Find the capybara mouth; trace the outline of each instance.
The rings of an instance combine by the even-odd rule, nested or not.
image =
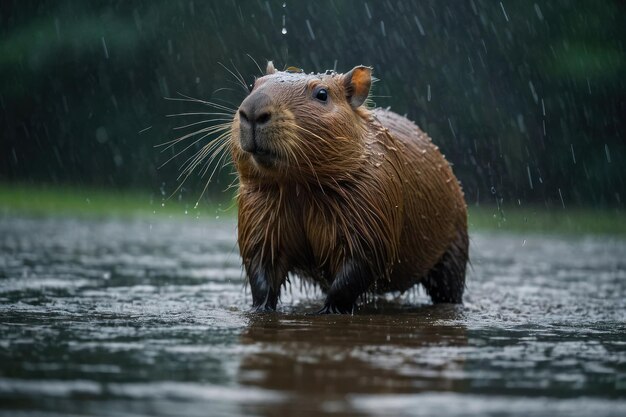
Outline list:
[[[257,149],[252,155],[252,156],[256,163],[260,165],[265,168],[270,168],[275,165],[278,158],[277,154],[269,150],[265,150]]]

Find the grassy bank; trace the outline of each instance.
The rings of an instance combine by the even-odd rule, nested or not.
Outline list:
[[[114,191],[108,190],[5,184],[0,184],[0,215],[8,216],[15,215],[50,216],[60,215],[100,217],[139,217],[144,216],[171,217],[210,218],[235,216],[236,210],[233,201],[227,196],[203,199],[196,207],[195,201],[175,198],[167,199],[159,193],[150,193],[143,191]],[[526,233],[593,234],[626,235],[626,212],[615,209],[564,208],[524,207],[516,206],[499,209],[491,206],[471,206],[469,213],[469,223],[472,230],[517,232]]]
[[[226,196],[220,199],[214,199],[206,198],[197,204],[195,200],[178,198],[144,191],[122,191],[54,186],[43,186],[0,184],[0,214],[5,216],[20,214],[36,216],[49,216],[60,215],[100,217],[139,217],[143,216],[196,217],[201,218],[233,215],[236,211],[233,201]]]
[[[469,207],[469,222],[471,230],[498,230],[525,233],[589,234],[617,235],[626,236],[626,211],[614,209],[570,208],[554,207],[549,209],[544,207],[532,206],[521,207],[517,206],[499,208],[491,206],[474,207]]]

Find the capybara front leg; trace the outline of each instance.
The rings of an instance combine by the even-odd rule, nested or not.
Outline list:
[[[368,290],[373,280],[373,275],[363,262],[359,262],[355,260],[350,260],[345,262],[342,268],[335,278],[327,295],[324,307],[317,314],[349,314],[353,312],[357,298]]]
[[[250,268],[252,269],[248,274],[253,302],[252,311],[260,312],[269,311],[275,311],[280,294],[280,287],[279,285],[275,288],[272,282],[269,278],[269,274],[264,269],[258,268]]]

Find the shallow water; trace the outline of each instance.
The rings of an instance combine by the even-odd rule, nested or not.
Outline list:
[[[9,416],[142,415],[229,416],[509,415],[626,416],[626,241],[609,238],[571,238],[473,233],[471,243],[472,264],[464,306],[432,306],[421,291],[372,301],[353,316],[307,316],[323,303],[321,292],[292,283],[277,314],[254,315],[247,312],[251,297],[245,290],[235,243],[235,223],[162,219],[145,221],[5,218],[0,218],[0,414]]]

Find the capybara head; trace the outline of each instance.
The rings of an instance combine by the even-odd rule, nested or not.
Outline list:
[[[328,181],[336,181],[351,171],[364,156],[366,146],[367,120],[369,112],[363,105],[368,96],[372,82],[371,68],[359,66],[344,74],[339,74],[329,71],[322,74],[305,74],[298,70],[277,71],[270,61],[265,76],[256,79],[250,93],[242,102],[233,120],[231,150],[235,165],[242,181],[275,182],[322,183]]]

